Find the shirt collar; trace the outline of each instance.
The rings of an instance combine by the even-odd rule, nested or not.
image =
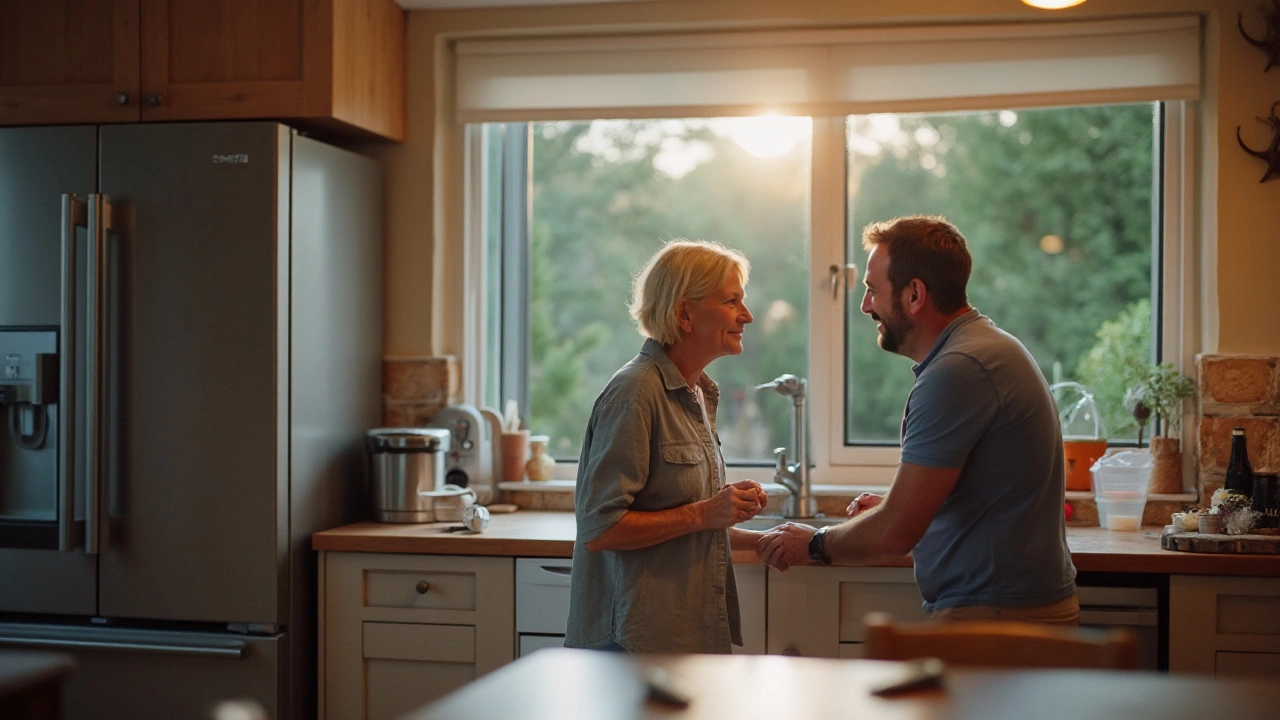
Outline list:
[[[688,387],[686,380],[669,356],[662,344],[651,338],[647,338],[642,347],[640,353],[652,359],[657,366],[663,379],[664,387],[668,390],[674,390]],[[697,383],[702,389],[709,402],[713,404],[718,401],[719,393],[718,387],[704,372],[699,378]]]
[[[960,328],[977,320],[982,316],[976,308],[972,309],[952,320],[936,340],[929,353],[924,360],[912,367],[913,372],[917,377],[932,361],[936,357],[952,335]]]

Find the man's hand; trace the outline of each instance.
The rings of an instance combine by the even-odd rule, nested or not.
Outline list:
[[[752,518],[763,508],[767,498],[762,488],[754,481],[741,481],[726,486],[710,498],[699,503],[703,527],[707,529],[725,529]]]
[[[788,522],[763,533],[756,546],[757,553],[764,563],[781,571],[786,571],[790,566],[808,565],[813,563],[808,553],[808,544],[818,529],[808,525]]]
[[[863,512],[879,505],[883,501],[883,496],[868,492],[864,492],[855,498],[849,505],[846,510],[846,517],[854,517]]]

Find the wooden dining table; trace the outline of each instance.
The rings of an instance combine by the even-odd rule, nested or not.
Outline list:
[[[937,685],[880,697],[871,690],[901,677],[910,667],[904,663],[756,655],[715,655],[653,656],[560,648],[541,650],[501,668],[408,715],[400,720],[634,720],[638,719],[687,720],[813,719],[906,720],[1199,720],[1280,718],[1280,679],[1228,679],[1138,671],[1065,670],[989,670],[945,668]],[[656,677],[689,700],[686,707],[665,703],[649,687]]]

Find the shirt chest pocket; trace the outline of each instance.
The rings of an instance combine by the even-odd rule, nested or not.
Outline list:
[[[709,483],[710,469],[705,448],[699,441],[667,441],[660,445],[663,473],[669,475],[672,481],[671,486],[679,488],[680,493],[690,500],[702,499]]]

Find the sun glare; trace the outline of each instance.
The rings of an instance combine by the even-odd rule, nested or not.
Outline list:
[[[757,158],[765,158],[778,157],[791,151],[801,139],[811,133],[811,120],[807,117],[788,117],[773,115],[766,115],[757,117],[732,118],[723,120],[724,132],[748,153]]]

